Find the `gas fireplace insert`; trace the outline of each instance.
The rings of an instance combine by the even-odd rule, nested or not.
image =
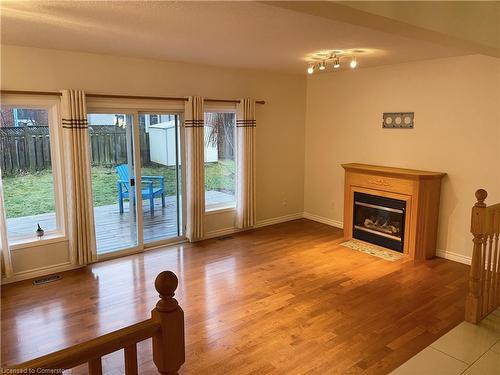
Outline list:
[[[406,205],[405,201],[379,196],[356,192],[354,194],[353,221],[353,238],[359,239],[365,241],[387,248],[403,253],[404,241],[405,217]]]

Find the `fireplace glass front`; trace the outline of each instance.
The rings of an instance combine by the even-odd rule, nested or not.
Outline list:
[[[406,201],[356,192],[354,194],[353,238],[365,241],[403,253],[404,239],[404,233]]]

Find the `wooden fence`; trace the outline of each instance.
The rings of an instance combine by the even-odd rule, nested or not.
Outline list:
[[[47,126],[27,126],[23,127],[0,127],[0,166],[3,175],[14,175],[20,173],[39,171],[51,168],[51,164],[49,130]],[[91,125],[89,129],[89,142],[90,158],[92,166],[103,166],[110,167],[127,162],[127,143],[126,130],[120,127],[103,125]],[[149,135],[141,128],[139,132],[142,165],[150,165]]]
[[[0,166],[3,175],[10,175],[22,172],[31,172],[43,170],[51,167],[49,131],[48,127],[44,126],[27,126],[25,127],[4,127],[0,128]]]
[[[126,130],[122,128],[114,126],[93,125],[89,127],[89,140],[90,158],[92,166],[113,166],[127,162],[127,143]],[[139,137],[141,153],[141,161],[143,166],[151,164],[150,156],[149,139],[149,133],[145,132],[142,126],[139,130]]]

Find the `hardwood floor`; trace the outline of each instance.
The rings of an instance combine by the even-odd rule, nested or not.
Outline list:
[[[2,337],[1,359],[3,366],[18,363],[114,330],[147,318],[157,299],[153,286],[154,276],[168,268],[177,274],[180,281],[176,296],[185,312],[186,336],[186,361],[181,374],[356,374],[385,374],[397,367],[463,320],[468,266],[437,258],[423,263],[406,260],[390,262],[337,245],[342,231],[325,225],[303,219],[236,234],[228,239],[173,246],[94,265],[88,268],[65,273],[62,280],[42,286],[34,286],[28,281],[2,286]],[[156,374],[150,352],[150,340],[138,345],[140,374]],[[123,373],[123,352],[118,352],[104,357],[104,372],[114,375]],[[85,367],[71,373],[86,373]]]

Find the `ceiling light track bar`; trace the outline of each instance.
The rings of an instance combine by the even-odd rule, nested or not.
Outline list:
[[[120,95],[108,94],[98,94],[86,93],[86,97],[97,98],[111,98],[128,99],[151,100],[157,100],[180,101],[187,101],[187,98],[183,97],[169,97],[147,96]],[[0,90],[0,95],[33,95],[56,96],[60,96],[63,94],[59,92],[43,91],[33,91],[11,90]],[[221,99],[205,98],[204,101],[209,102],[232,103],[237,103],[240,101],[236,99]],[[256,100],[256,104],[265,104],[265,100]]]
[[[339,69],[341,66],[341,58],[345,59],[349,56],[342,54],[331,53],[327,56],[321,58],[313,57],[313,60],[308,62],[308,66],[307,70],[306,70],[308,74],[314,74],[316,67],[321,71],[326,71],[329,65],[333,65],[334,71]],[[350,65],[351,69],[355,69],[358,63],[355,54],[350,54],[351,61],[349,65]]]

